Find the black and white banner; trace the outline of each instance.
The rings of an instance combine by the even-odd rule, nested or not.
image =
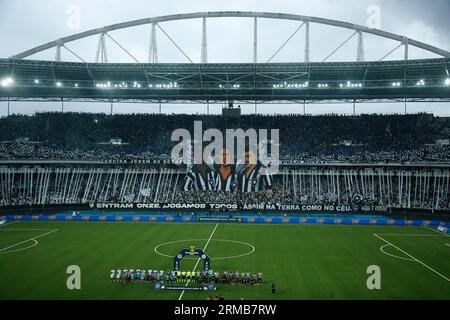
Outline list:
[[[271,204],[266,203],[258,204],[244,204],[240,205],[236,204],[206,203],[91,203],[90,206],[93,209],[114,209],[137,210],[182,210],[205,211],[214,211],[218,212],[229,211],[255,212],[264,211],[291,212],[355,212],[360,210],[360,206],[338,205],[325,205],[319,204],[315,205],[295,204],[279,204],[281,203]]]

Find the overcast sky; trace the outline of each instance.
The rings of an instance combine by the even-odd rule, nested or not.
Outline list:
[[[289,13],[335,19],[362,25],[374,24],[384,30],[406,36],[450,51],[450,43],[448,15],[450,8],[450,0],[292,0],[230,0],[224,1],[204,0],[0,0],[0,57],[6,58],[35,46],[72,34],[107,25],[131,20],[172,14],[205,11],[259,11]],[[208,62],[251,62],[253,55],[253,20],[241,18],[208,19]],[[300,24],[298,22],[260,19],[258,26],[258,60],[265,63]],[[162,27],[194,61],[200,61],[201,19],[163,23]],[[311,28],[311,61],[321,61],[353,32],[314,24]],[[139,61],[147,62],[150,26],[142,26],[134,28],[112,32],[111,36],[130,51]],[[304,30],[300,30],[272,61],[276,62],[302,62],[304,57]],[[398,44],[394,42],[372,36],[365,36],[365,60],[378,60]],[[178,51],[162,33],[157,32],[159,62],[187,62],[186,58]],[[67,44],[70,48],[87,61],[94,61],[98,36]],[[41,110],[56,110],[60,108],[59,104],[43,103],[12,103],[13,112],[30,113]],[[450,106],[446,104],[409,104],[409,112],[426,111],[441,115],[450,115]],[[357,111],[366,113],[373,112],[403,112],[404,105],[379,104],[358,105]],[[330,59],[336,61],[353,61],[356,57],[356,36]],[[331,106],[327,105],[317,106],[308,106],[307,113],[352,113],[352,105]],[[65,109],[71,111],[83,111],[105,112],[110,109],[108,104],[82,104],[66,103]],[[132,60],[108,38],[107,43],[109,61],[114,62],[132,62]],[[132,106],[128,105],[115,105],[116,112],[157,112],[157,106],[141,105]],[[299,106],[260,106],[259,112],[299,112]],[[410,48],[410,58],[437,57],[433,54]],[[51,50],[29,57],[36,59],[54,59],[56,51]],[[182,106],[164,106],[162,111],[180,112],[186,109]],[[189,112],[205,112],[205,105],[189,106]],[[79,61],[73,56],[63,49],[63,60]],[[404,53],[399,48],[388,59],[400,59]],[[6,113],[6,105],[0,103],[0,116]],[[211,112],[220,112],[220,106],[211,107]],[[253,112],[253,106],[244,107],[244,112]]]

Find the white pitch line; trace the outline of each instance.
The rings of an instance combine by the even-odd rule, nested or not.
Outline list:
[[[218,223],[217,223],[208,240],[204,248],[203,249],[204,252],[206,252],[206,248],[208,247],[209,243],[211,240],[218,226]],[[193,271],[194,273],[196,269],[201,259],[202,258],[199,258],[196,263],[194,267]],[[185,290],[185,289],[181,292],[179,299],[177,300],[181,300],[184,294]],[[187,284],[186,282],[185,288],[188,286],[190,282],[190,279],[188,279]]]
[[[410,258],[408,258],[397,256],[393,254],[387,253],[389,252],[384,251],[384,247],[385,248],[392,246],[390,244],[386,244],[386,245],[380,247],[380,251],[385,254],[392,257],[399,259],[410,261],[411,261],[415,262],[416,261]]]
[[[440,273],[424,263],[410,254],[399,248],[399,247],[384,239],[377,234],[372,234],[376,237],[395,248],[415,261],[419,263],[425,267],[441,277],[447,281],[450,282],[450,279]]]
[[[27,228],[20,228],[22,229],[14,228],[9,228],[7,229],[0,229],[0,231],[45,231],[58,230],[56,229],[43,229]]]
[[[30,241],[32,241],[36,239],[44,236],[54,232],[58,231],[58,229],[52,229],[52,230],[48,232],[37,236],[12,245],[5,248],[0,249],[0,253],[1,252],[11,248],[24,243]]]
[[[424,225],[424,228],[435,232],[441,235],[441,236],[445,236],[450,237],[450,235],[439,231],[435,229],[429,227],[425,227]]]
[[[249,243],[244,242],[235,240],[220,239],[216,239],[212,240],[211,238],[212,241],[223,242],[236,243],[245,245],[250,247],[251,249],[252,250],[246,253],[233,256],[217,257],[212,257],[210,256],[211,259],[218,260],[237,258],[245,256],[255,252],[256,248],[252,245]],[[154,252],[162,256],[167,257],[173,259],[173,255],[169,255],[158,251],[158,247],[159,248],[165,245],[183,242],[203,241],[207,239],[181,239],[183,240],[179,240],[162,243],[154,247]],[[185,258],[188,259],[190,258]]]
[[[13,221],[13,222],[2,224],[4,225],[0,225],[0,227],[4,227],[12,224],[20,222],[21,221]]]
[[[420,237],[441,237],[445,235],[443,234],[438,235],[432,234],[379,234],[377,235],[388,236],[403,236]]]
[[[34,242],[35,243],[30,246],[14,250],[4,251],[5,252],[0,252],[0,256],[1,254],[5,254],[21,251],[26,250],[31,248],[37,245],[38,245],[38,241],[33,239],[34,240],[30,240]]]

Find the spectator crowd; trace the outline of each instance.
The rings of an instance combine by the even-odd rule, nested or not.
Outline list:
[[[426,114],[398,115],[372,115],[350,116],[326,115],[320,116],[280,115],[243,115],[239,118],[229,118],[219,115],[169,115],[127,114],[110,116],[102,114],[70,113],[39,113],[32,116],[16,115],[0,119],[0,159],[76,160],[113,162],[128,161],[149,161],[155,163],[165,163],[169,162],[172,147],[171,134],[175,129],[182,128],[193,132],[194,121],[202,121],[203,130],[214,128],[224,131],[228,129],[280,129],[280,160],[284,163],[322,163],[345,162],[357,163],[366,162],[450,162],[450,147],[446,145],[436,145],[437,140],[444,141],[450,139],[450,120]]]

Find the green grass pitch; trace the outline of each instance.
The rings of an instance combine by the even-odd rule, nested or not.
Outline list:
[[[450,299],[450,237],[423,227],[344,226],[324,225],[292,225],[189,223],[22,222],[8,224],[0,227],[0,299],[179,299],[181,291],[156,291],[149,283],[114,283],[109,280],[110,270],[136,268],[167,270],[172,268],[173,259],[156,253],[155,248],[162,254],[173,256],[182,248],[193,245],[202,249],[210,238],[206,251],[210,255],[212,269],[218,271],[264,272],[264,283],[260,286],[226,285],[218,284],[214,295],[222,295],[227,300],[244,298],[253,300],[276,299]],[[68,290],[66,286],[67,275],[66,270],[69,265],[78,265],[81,269],[81,290]],[[371,265],[378,265],[381,269],[381,290],[368,290],[366,283],[368,277],[367,268]],[[186,291],[181,299],[205,299],[212,293]],[[196,260],[184,258],[181,265],[184,271],[194,268]],[[272,280],[276,281],[278,292],[273,296],[269,286]]]

